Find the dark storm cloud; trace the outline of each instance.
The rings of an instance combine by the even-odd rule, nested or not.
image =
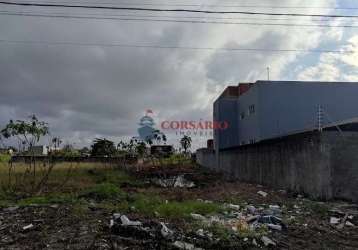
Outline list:
[[[137,48],[61,46],[12,44],[0,43],[0,126],[11,118],[22,118],[34,113],[50,123],[53,134],[84,144],[94,137],[103,136],[113,138],[136,135],[138,120],[148,108],[153,109],[159,121],[167,119],[176,120],[195,120],[211,118],[212,101],[224,86],[246,80],[254,80],[265,75],[265,68],[269,65],[277,65],[277,77],[283,64],[283,57],[276,54],[244,53],[235,53],[208,51],[166,50]],[[171,46],[216,47],[238,47],[279,48],[291,42],[295,34],[273,31],[265,27],[252,33],[252,27],[225,25],[181,25],[165,23],[124,22],[91,20],[79,20],[0,16],[0,39],[17,40],[63,41],[87,43],[157,44]]]

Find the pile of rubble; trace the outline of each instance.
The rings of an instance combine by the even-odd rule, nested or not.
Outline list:
[[[274,246],[277,244],[266,235],[269,230],[273,230],[284,231],[288,229],[282,221],[281,216],[281,208],[277,205],[272,205],[267,209],[262,207],[258,208],[251,205],[242,208],[238,205],[232,204],[224,204],[226,209],[224,213],[206,216],[200,214],[192,213],[190,217],[204,226],[196,231],[194,236],[186,236],[172,229],[164,223],[155,221],[143,222],[136,220],[130,220],[126,215],[115,213],[110,221],[111,232],[117,240],[129,242],[131,241],[136,244],[148,245],[154,248],[163,246],[179,249],[201,249],[190,242],[197,242],[198,237],[206,242],[216,242],[220,241],[210,230],[210,226],[220,225],[226,228],[239,237],[242,235],[253,235],[258,232],[266,232],[257,235],[261,236],[259,238],[255,236],[250,239],[247,237],[241,239],[245,242],[249,242],[249,239],[253,245],[258,246],[262,243],[265,247],[270,245]]]
[[[210,226],[215,224],[219,224],[231,230],[239,235],[242,234],[252,233],[256,232],[260,229],[265,229],[283,231],[287,230],[287,226],[282,222],[282,211],[278,205],[270,205],[268,209],[261,207],[257,208],[251,205],[247,205],[246,207],[242,208],[238,205],[232,204],[225,204],[224,206],[229,210],[223,214],[206,217],[202,215],[198,214],[191,214],[192,218],[201,222],[205,225]],[[276,245],[276,243],[263,234],[261,240],[265,246],[272,245]],[[258,244],[255,238],[252,239],[252,244],[259,245]],[[248,238],[244,238],[245,241],[249,240]]]
[[[138,246],[146,246],[147,249],[162,249],[163,247],[166,249],[177,249],[196,250],[200,250],[203,248],[198,248],[193,244],[184,241],[185,237],[171,229],[163,222],[154,222],[156,221],[143,222],[135,220],[130,220],[126,215],[115,213],[110,221],[110,227],[112,235],[113,235],[112,240],[120,246],[124,241],[126,245],[131,244]]]
[[[179,176],[175,176],[167,178],[152,178],[151,181],[152,183],[161,187],[169,188],[170,187],[189,188],[195,187],[195,183],[191,181],[186,179],[184,175],[177,175]]]

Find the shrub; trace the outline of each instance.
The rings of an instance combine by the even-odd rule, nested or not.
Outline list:
[[[98,184],[93,187],[83,191],[80,195],[79,197],[90,198],[97,200],[120,199],[123,195],[123,194],[121,190],[115,185],[111,183],[100,183],[102,184]]]
[[[76,200],[74,196],[61,194],[60,195],[52,194],[53,195],[45,196],[37,196],[24,199],[18,201],[17,204],[21,206],[25,206],[33,204],[45,205],[46,204],[60,204],[71,203],[75,201]]]
[[[12,157],[8,154],[0,154],[0,163],[5,163],[9,162],[9,161],[11,158]]]

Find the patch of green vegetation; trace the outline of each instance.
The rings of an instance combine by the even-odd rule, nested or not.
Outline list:
[[[72,208],[73,215],[77,217],[82,218],[86,217],[87,214],[89,210],[88,205],[82,202],[77,202],[79,203],[75,203]]]
[[[190,216],[191,213],[198,213],[204,215],[221,212],[223,210],[221,206],[217,204],[213,203],[206,203],[198,201],[191,201],[191,200],[179,202],[177,201],[166,201],[156,196],[146,195],[141,194],[133,196],[129,202],[129,207],[133,207],[140,212],[147,215],[152,215],[156,213],[163,217],[172,218],[181,218]]]
[[[12,157],[8,154],[0,154],[0,163],[8,163],[11,158]]]
[[[232,231],[220,224],[216,223],[208,227],[206,227],[206,231],[207,230],[212,233],[215,237],[225,241],[230,239],[233,232],[234,231]]]
[[[0,207],[7,207],[11,205],[12,203],[7,194],[1,191],[0,192]]]
[[[181,164],[190,164],[192,159],[182,154],[173,154],[169,156],[170,157],[160,159],[161,164],[164,165]]]
[[[81,192],[79,196],[79,198],[90,198],[101,201],[103,200],[107,200],[111,199],[116,200],[120,199],[124,197],[124,193],[121,191],[119,187],[111,183],[100,183],[102,184],[97,184],[94,186]]]
[[[52,195],[44,196],[38,196],[22,199],[17,202],[18,205],[23,206],[27,206],[33,204],[43,205],[48,204],[68,204],[76,202],[77,200],[74,196],[66,194],[50,194]]]
[[[319,216],[323,218],[326,218],[329,214],[329,209],[328,205],[322,203],[316,202],[309,202],[308,207],[310,211],[314,214]]]
[[[143,182],[139,180],[134,178],[134,177],[129,175],[123,171],[117,170],[108,170],[104,171],[96,170],[92,170],[91,172],[94,179],[96,183],[111,183],[120,186],[142,187],[145,186]]]
[[[192,213],[196,213],[204,215],[221,212],[222,210],[221,206],[217,204],[213,203],[206,203],[198,201],[188,201],[178,202],[174,201],[174,202],[163,203],[157,207],[157,212],[161,215],[167,217],[175,218],[176,217],[184,217],[188,216]]]
[[[133,206],[135,209],[146,215],[150,215],[151,217],[156,211],[157,213],[157,207],[161,205],[164,201],[158,197],[157,196],[140,194],[135,194],[137,195],[130,196],[128,200],[129,204],[129,207]]]

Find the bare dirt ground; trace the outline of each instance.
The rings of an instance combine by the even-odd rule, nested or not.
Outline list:
[[[72,203],[61,203],[3,206],[0,210],[0,249],[201,249],[329,249],[358,249],[358,206],[350,203],[341,201],[325,202],[312,201],[298,194],[293,194],[280,190],[274,190],[258,185],[224,180],[220,175],[208,172],[191,165],[183,166],[149,167],[129,171],[129,175],[135,179],[142,181],[143,185],[134,185],[129,182],[120,183],[120,187],[126,195],[126,200],[117,200],[110,206],[91,199]],[[272,205],[279,206],[283,223],[287,229],[283,230],[266,229],[265,234],[275,245],[265,245],[256,234],[240,235],[241,231],[235,232],[227,237],[222,233],[231,234],[230,229],[210,237],[199,237],[195,232],[192,219],[180,216],[166,216],[159,214],[155,216],[144,212],[145,208],[140,209],[130,205],[128,209],[121,209],[122,203],[129,202],[131,194],[140,194],[150,197],[154,194],[167,202],[174,202],[178,203],[189,200],[196,200],[223,205],[228,204],[234,204],[240,207],[238,214],[245,213],[247,206],[253,206],[262,211]],[[183,174],[186,179],[191,181],[196,185],[190,188],[172,187],[163,187],[152,182],[153,179],[165,179]],[[110,221],[114,213],[125,214],[131,220],[139,220],[147,231],[134,227],[110,227]],[[165,222],[168,227],[175,233],[176,240],[168,240],[160,234],[161,222]],[[257,192],[262,190],[268,194],[265,198]],[[172,244],[176,242],[188,242],[188,245]],[[330,221],[332,217],[339,219],[337,223]],[[223,216],[228,213],[223,212]]]

